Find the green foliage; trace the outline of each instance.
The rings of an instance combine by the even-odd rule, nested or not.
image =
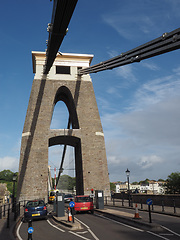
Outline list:
[[[138,185],[140,183],[138,182],[132,182],[132,185]]]
[[[114,183],[110,182],[110,190],[112,191],[116,191],[116,185]]]
[[[148,178],[143,181],[140,181],[139,184],[148,185],[150,180]]]
[[[14,173],[9,170],[4,170],[0,172],[0,180],[8,181],[12,181],[13,177],[13,175]]]
[[[7,184],[7,188],[10,193],[13,194],[13,176],[15,173],[17,177],[18,175],[17,171],[16,173],[11,172],[13,171],[8,170],[4,170],[0,172],[0,183],[5,183]],[[16,195],[17,187],[17,183],[15,183],[15,197]]]
[[[165,180],[163,179],[158,179],[159,182],[165,182]]]
[[[166,189],[166,193],[171,194],[180,194],[180,173],[178,172],[173,172],[175,173],[171,173],[168,177],[167,181],[165,185]]]
[[[65,190],[73,190],[76,185],[76,178],[68,176],[69,175],[62,175],[60,178],[60,184],[58,184],[58,188]]]

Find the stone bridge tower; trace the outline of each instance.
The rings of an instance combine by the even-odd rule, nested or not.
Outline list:
[[[104,190],[104,195],[109,195],[110,191],[108,171],[105,147],[104,136],[91,79],[89,75],[77,76],[77,69],[89,66],[94,55],[76,54],[58,54],[48,75],[43,75],[43,67],[45,64],[45,53],[41,52],[32,52],[34,78],[22,136],[20,158],[19,168],[18,191],[17,196],[19,200],[42,198],[47,199],[48,169],[48,148],[54,145],[63,144],[69,145],[75,148],[76,194],[90,194],[90,189]],[[70,129],[50,129],[51,121],[55,104],[59,101],[63,101],[66,105],[69,113],[69,123]]]

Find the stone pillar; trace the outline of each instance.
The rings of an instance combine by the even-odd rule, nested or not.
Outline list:
[[[48,147],[59,144],[67,144],[75,147],[75,160],[77,183],[77,194],[90,194],[91,189],[104,191],[104,195],[110,195],[110,189],[108,171],[105,147],[104,136],[91,79],[89,75],[85,75],[81,77],[77,75],[78,68],[88,67],[93,57],[92,55],[78,54],[66,54],[58,55],[48,75],[43,76],[42,72],[45,61],[45,53],[41,52],[32,52],[33,62],[33,70],[35,74],[34,78],[22,136],[19,170],[18,189],[17,195],[20,200],[25,200],[39,198],[43,198],[47,199],[48,169]],[[59,129],[50,129],[50,127],[54,106],[59,101],[64,101],[69,111],[70,120],[72,124],[72,129],[67,129],[63,130]]]

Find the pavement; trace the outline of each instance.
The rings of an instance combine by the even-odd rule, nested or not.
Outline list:
[[[7,216],[2,217],[2,219],[0,219],[0,240],[15,240],[13,232],[14,232],[15,224],[16,226],[16,221],[14,221],[14,215],[11,211],[10,216],[9,223],[9,227],[7,227]]]

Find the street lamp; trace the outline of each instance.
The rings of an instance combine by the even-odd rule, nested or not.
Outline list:
[[[12,202],[12,210],[14,213],[15,205],[15,184],[17,177],[15,172],[13,175],[12,181],[13,179],[13,189]]]
[[[128,184],[128,194],[129,206],[130,208],[130,194],[129,181],[130,172],[127,167],[126,173]]]

